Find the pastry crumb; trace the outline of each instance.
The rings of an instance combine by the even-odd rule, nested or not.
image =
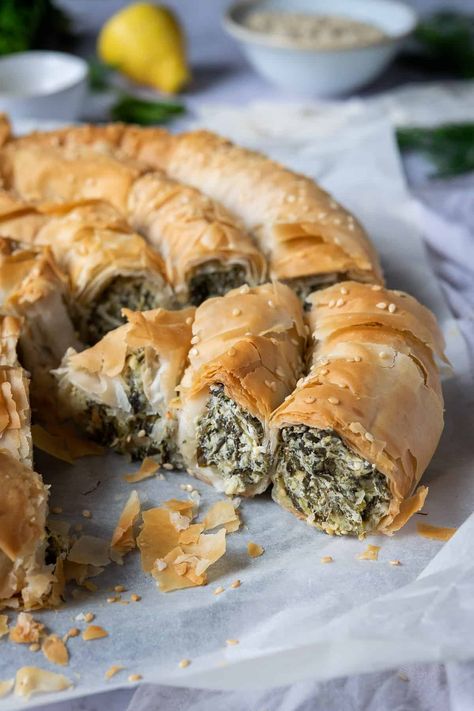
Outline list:
[[[136,674],[136,673],[134,674],[130,674],[128,677],[128,681],[133,682],[139,681],[143,678],[141,674]]]
[[[135,593],[132,593],[130,596],[131,601],[136,602],[140,601],[142,599],[141,596]]]
[[[326,556],[321,557],[320,562],[324,564],[330,563],[334,562],[334,561],[333,557],[329,555],[324,555]]]
[[[92,513],[90,510],[84,509],[82,512],[82,516],[85,518],[90,519],[92,518]]]
[[[213,592],[214,595],[218,595],[224,592],[225,590],[222,586],[218,586]]]
[[[188,659],[184,658],[185,659],[180,660],[179,665],[180,668],[184,668],[188,667],[191,663],[192,662]]]
[[[389,563],[392,566],[399,566],[401,565],[401,561],[397,559],[393,559],[395,560],[390,560]]]
[[[105,673],[105,675],[104,675],[106,679],[110,679],[122,670],[126,668],[125,667],[121,665],[112,665]]]
[[[96,625],[89,625],[82,634],[83,641],[89,641],[104,638],[108,636],[108,632],[100,626]]]
[[[230,587],[234,589],[239,588],[241,585],[241,581],[238,579],[237,579],[231,583]]]
[[[227,639],[226,641],[226,645],[230,646],[234,646],[239,644],[239,640],[235,639]]]
[[[253,558],[261,556],[264,552],[264,548],[258,544],[257,544],[253,542],[249,542],[247,546],[247,551],[249,556]]]

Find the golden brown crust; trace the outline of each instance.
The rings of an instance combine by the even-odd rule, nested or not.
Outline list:
[[[386,534],[403,525],[411,513],[420,507],[427,493],[422,489],[412,497],[415,488],[433,455],[443,428],[443,405],[439,376],[434,363],[433,353],[443,358],[443,339],[433,315],[411,297],[387,290],[374,290],[368,285],[347,282],[315,293],[309,298],[312,308],[309,318],[316,344],[313,354],[313,365],[309,374],[285,402],[273,413],[272,422],[275,427],[302,424],[319,429],[334,430],[350,448],[377,467],[388,479],[392,496],[388,514],[380,522],[378,530]],[[276,499],[290,508],[288,500],[280,484],[275,488]],[[388,304],[396,307],[389,312]]]
[[[142,232],[164,257],[168,276],[178,293],[187,293],[187,284],[196,268],[208,264],[211,260],[225,266],[241,265],[246,273],[246,281],[253,286],[264,280],[266,267],[265,259],[255,246],[243,227],[229,212],[197,190],[184,185],[160,173],[150,173],[135,181],[130,195],[129,212],[135,228]]]
[[[142,312],[133,312],[127,309],[122,310],[128,321],[128,323],[108,333],[94,346],[78,353],[71,351],[66,353],[61,370],[61,375],[67,374],[66,381],[71,382],[75,379],[74,374],[81,374],[81,381],[90,394],[99,399],[104,387],[104,377],[108,382],[121,374],[125,366],[127,355],[140,349],[148,349],[154,354],[150,361],[150,379],[156,369],[160,368],[159,392],[155,392],[156,388],[151,388],[153,398],[157,401],[163,399],[165,407],[174,396],[176,386],[180,379],[186,363],[192,333],[191,328],[195,309],[189,308],[177,311],[168,311],[161,309]],[[83,376],[93,376],[86,381]]]
[[[62,147],[50,146],[38,136],[12,141],[2,152],[2,170],[6,185],[28,200],[70,202],[81,200],[106,200],[126,216],[132,226],[143,233],[165,259],[168,277],[174,287],[186,297],[187,283],[195,268],[222,264],[227,267],[240,264],[244,267],[249,283],[256,284],[264,279],[266,267],[265,259],[235,217],[196,189],[185,186],[161,173],[143,174],[145,169],[143,165],[116,153],[98,151],[79,144],[65,142]],[[6,206],[3,220],[5,225],[2,229],[14,228],[14,221]],[[25,217],[31,222],[32,216],[29,212]]]
[[[223,481],[212,468],[199,466],[197,460],[196,424],[205,407],[211,385],[222,384],[227,396],[260,421],[264,429],[265,446],[269,446],[268,424],[271,413],[293,389],[302,369],[306,332],[301,305],[295,294],[283,284],[275,283],[252,288],[244,287],[233,290],[225,296],[207,300],[197,309],[193,329],[193,347],[188,355],[190,362],[179,388],[181,409],[178,413],[179,427],[178,437],[185,464],[194,475],[226,492],[251,496],[262,492],[268,485],[270,477],[264,477],[258,483],[246,485]]]
[[[140,155],[142,160],[165,170],[172,177],[190,184],[217,200],[243,220],[247,229],[256,236],[258,243],[270,261],[270,276],[282,280],[290,280],[298,277],[339,273],[364,281],[381,282],[382,276],[376,253],[360,224],[343,208],[309,178],[295,173],[260,154],[237,146],[208,131],[197,131],[166,138],[160,135],[147,154],[143,149]]]
[[[3,493],[0,502],[0,607],[17,605],[15,598],[19,597],[22,606],[28,608],[41,606],[46,600],[53,582],[51,567],[44,566],[44,552],[46,541],[46,519],[48,492],[42,481],[40,476],[14,458],[6,451],[0,449],[0,485]]]

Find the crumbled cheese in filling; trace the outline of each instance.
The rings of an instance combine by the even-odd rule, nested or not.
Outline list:
[[[81,334],[82,338],[90,344],[94,344],[108,332],[123,324],[125,320],[120,313],[123,308],[128,308],[134,311],[143,311],[166,306],[166,299],[162,291],[158,288],[157,284],[145,279],[136,277],[117,277],[97,296],[85,313],[73,314],[75,325]]]
[[[84,429],[93,439],[122,453],[130,453],[133,459],[143,459],[143,457],[160,455],[162,461],[175,460],[176,454],[172,436],[173,422],[163,417],[162,427],[158,427],[161,415],[153,409],[145,395],[142,377],[145,357],[145,350],[141,349],[128,356],[121,377],[124,382],[130,406],[130,411],[108,406],[88,398],[85,392],[74,387],[71,398],[76,410],[76,418]]]
[[[216,385],[211,388],[211,393],[206,405],[205,411],[197,423],[197,458],[199,466],[213,466],[217,474],[231,484],[236,493],[240,493],[249,485],[256,485],[268,474],[270,463],[270,455],[264,443],[264,429],[259,420],[243,410],[238,404],[225,395],[223,385]]]
[[[371,464],[349,449],[333,431],[313,429],[303,425],[284,428],[281,432],[281,439],[277,454],[277,483],[282,486],[296,509],[317,525],[332,533],[357,535],[373,530],[387,512],[390,501],[390,493],[386,477]]]
[[[244,266],[236,265],[226,268],[222,264],[215,262],[210,262],[203,266],[196,269],[189,282],[189,300],[192,305],[199,306],[202,302],[211,297],[224,295],[228,291],[245,283],[247,278]]]
[[[321,15],[310,13],[289,12],[274,10],[265,10],[250,13],[243,22],[249,29],[276,37],[294,46],[318,49],[340,49],[371,45],[379,42],[387,36],[381,29],[371,23],[363,22],[347,17],[332,15]]]

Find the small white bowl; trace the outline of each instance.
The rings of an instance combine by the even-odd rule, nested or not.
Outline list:
[[[87,85],[88,67],[85,61],[75,56],[65,53],[49,51],[28,51],[13,54],[0,58],[0,111],[7,112],[13,120],[29,118],[50,119],[65,121],[72,121],[78,118],[85,96]]]
[[[396,0],[294,0],[290,3],[286,0],[245,0],[231,5],[224,18],[224,28],[240,42],[243,52],[257,71],[272,83],[291,92],[305,95],[330,96],[349,92],[370,82],[380,74],[394,56],[402,40],[414,30],[418,17],[410,7]],[[246,16],[256,10],[265,10],[338,16],[371,23],[381,29],[388,36],[376,44],[349,49],[326,49],[298,48],[281,38],[249,29],[243,24]]]

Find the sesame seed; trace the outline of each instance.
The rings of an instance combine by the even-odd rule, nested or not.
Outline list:
[[[242,314],[241,309],[237,308],[234,308],[232,311],[232,315],[236,317]]]
[[[354,356],[353,359],[354,362],[360,362],[362,360],[360,356]]]
[[[292,344],[296,346],[299,346],[299,341],[297,339],[293,338],[292,337],[291,342]]]
[[[35,652],[39,651],[40,647],[40,644],[38,643],[31,643],[29,647],[29,651],[34,652]]]
[[[401,561],[397,559],[398,560],[390,560],[389,563],[390,565],[395,566],[399,566],[401,565]]]
[[[267,303],[270,308],[274,308],[275,304],[274,303],[270,298]]]
[[[137,434],[138,439],[139,438],[142,438],[146,436],[146,431],[143,429],[141,429]]]
[[[376,308],[383,310],[387,308],[387,306],[386,302],[379,302],[376,304]]]
[[[83,510],[82,512],[82,516],[89,519],[92,518],[92,514],[90,510]]]
[[[240,294],[246,294],[250,291],[249,286],[248,284],[244,284],[240,289]]]
[[[355,228],[355,227],[354,223],[348,223],[348,227],[349,231],[353,231]]]
[[[142,675],[138,674],[130,674],[128,677],[128,681],[133,682],[139,681],[143,678]]]
[[[80,632],[79,628],[75,627],[72,628],[71,627],[67,633],[67,636],[73,638],[79,636]]]
[[[330,308],[332,308],[336,305],[336,301],[334,300],[330,300],[328,304],[329,309]]]
[[[213,592],[214,595],[218,595],[225,591],[225,590],[222,586],[218,586]]]
[[[387,351],[380,351],[379,353],[379,357],[381,358],[385,358],[389,355]]]
[[[230,646],[234,646],[239,644],[239,640],[235,639],[227,639],[226,641],[226,645]]]
[[[250,331],[246,331],[244,335],[247,337],[248,337],[252,336],[252,332]]]
[[[374,437],[371,433],[367,432],[365,432],[364,436],[366,440],[370,442],[374,442]]]
[[[328,374],[329,372],[330,371],[326,368],[324,368],[320,370],[320,374],[324,376]]]
[[[336,302],[336,307],[340,307],[344,305],[346,303],[344,299],[340,298],[338,298]]]
[[[231,583],[230,587],[234,589],[235,589],[241,586],[241,581],[238,579],[235,580],[235,581]]]
[[[294,203],[296,199],[295,195],[291,194],[288,194],[286,198],[287,202]]]
[[[311,404],[315,402],[316,400],[317,399],[313,396],[308,396],[304,398],[304,402],[307,404]]]
[[[114,591],[118,593],[121,593],[126,591],[126,589],[124,585],[117,585],[114,587]]]
[[[332,563],[334,559],[330,555],[326,555],[326,556],[321,557],[320,562],[324,564],[331,563]]]
[[[396,306],[394,303],[390,303],[388,307],[388,311],[391,313],[393,313],[395,312],[397,307]]]
[[[188,659],[182,659],[179,663],[179,667],[181,668],[185,668],[189,666],[191,663],[192,662]]]
[[[382,290],[382,286],[377,284],[373,285],[372,285],[371,289],[374,291],[380,291]]]
[[[200,342],[200,337],[196,335],[197,336],[193,336],[193,338],[191,340],[191,344],[196,344]]]
[[[134,602],[137,602],[141,600],[141,596],[135,593],[132,593],[130,596],[130,600]]]
[[[228,355],[232,357],[233,356],[235,356],[236,352],[235,348],[231,347],[228,351]]]
[[[284,371],[278,366],[276,369],[276,375],[281,378],[283,378],[285,375]]]
[[[90,623],[88,622],[92,622],[95,618],[95,617],[94,613],[90,612],[88,612],[83,615],[83,617],[84,621]]]
[[[347,296],[348,292],[347,288],[343,287],[340,288],[340,293]]]
[[[166,462],[162,464],[162,468],[169,471],[173,470],[173,465],[171,463],[167,462]]]
[[[191,317],[187,317],[185,321],[185,322],[187,325],[191,325],[193,322],[193,318]]]
[[[194,357],[195,355],[196,357],[199,353],[199,350],[195,347],[194,347],[190,349],[189,354]]]
[[[117,602],[120,598],[117,596],[111,596],[106,599],[106,602],[110,604]]]
[[[336,405],[340,404],[340,400],[338,398],[331,396],[329,397],[328,398],[328,402],[332,403],[330,404]]]

